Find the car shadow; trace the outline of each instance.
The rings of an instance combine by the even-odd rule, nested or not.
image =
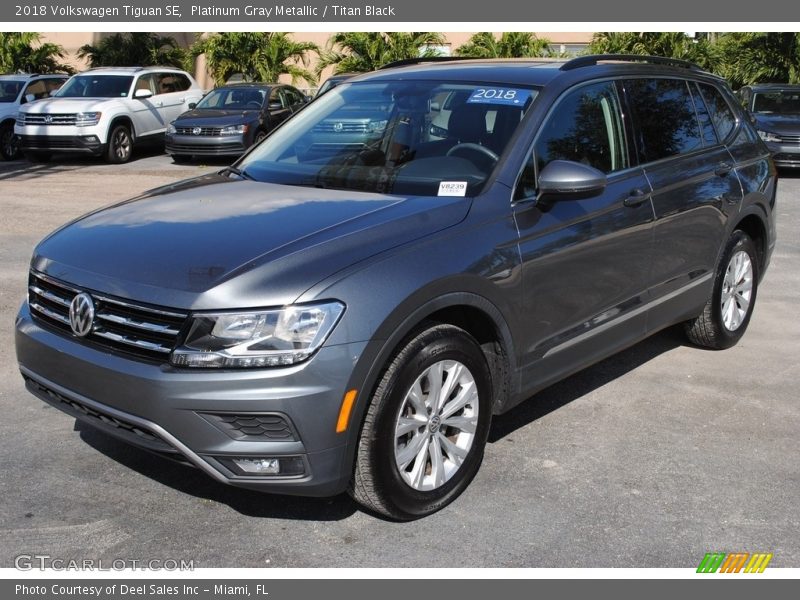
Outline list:
[[[343,520],[360,510],[383,520],[392,521],[383,516],[361,508],[346,493],[330,498],[310,498],[261,493],[218,483],[198,469],[129,445],[88,425],[76,420],[74,429],[80,432],[80,438],[97,451],[144,476],[187,495],[224,504],[243,515],[251,517],[325,521]],[[545,389],[507,413],[493,417],[488,442],[495,443],[519,429],[584,396],[662,354],[688,343],[679,326],[657,333],[636,345]]]
[[[663,330],[635,345],[542,390],[507,413],[493,417],[488,442],[493,443],[499,441],[515,431],[586,395],[668,351],[689,344],[680,325]]]
[[[346,494],[325,498],[313,498],[262,493],[219,483],[195,467],[174,461],[127,444],[88,425],[76,420],[74,429],[80,432],[80,439],[107,457],[161,484],[188,495],[226,505],[241,514],[250,517],[321,521],[337,521],[347,518],[358,510],[356,503]]]

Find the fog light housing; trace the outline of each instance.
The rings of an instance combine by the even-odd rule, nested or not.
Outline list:
[[[94,135],[89,135],[91,136],[83,136],[83,140],[88,143],[96,143],[100,142],[98,137]]]
[[[218,461],[235,474],[245,476],[278,476],[282,477],[301,476],[306,472],[303,459],[299,456],[277,457],[251,456],[243,457],[216,457]]]
[[[236,458],[232,460],[236,466],[247,474],[259,474],[274,475],[280,473],[280,464],[278,458]]]

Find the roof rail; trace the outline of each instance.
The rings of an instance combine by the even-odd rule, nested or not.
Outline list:
[[[704,70],[694,63],[685,60],[656,56],[625,54],[600,54],[598,55],[592,55],[580,56],[570,60],[560,67],[561,72],[584,67],[596,65],[602,61],[639,62],[684,68],[701,71]]]
[[[480,60],[473,57],[447,56],[435,56],[433,57],[420,57],[404,59],[391,62],[383,65],[377,69],[380,70],[402,66],[418,64],[428,62],[446,62],[470,60]]]

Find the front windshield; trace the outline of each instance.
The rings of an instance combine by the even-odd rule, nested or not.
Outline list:
[[[195,108],[199,109],[232,110],[257,110],[262,107],[266,94],[266,90],[254,88],[219,88],[212,91],[199,102]]]
[[[444,83],[440,81],[383,81],[375,82],[344,83],[313,102],[244,158],[238,166],[248,177],[261,181],[293,185],[396,194],[473,196],[477,194],[493,170],[537,92],[529,88],[500,86],[492,84]]]
[[[14,102],[18,95],[23,84],[21,81],[0,81],[0,102]]]
[[[759,92],[754,94],[753,107],[753,112],[762,113],[787,114],[800,114],[800,89],[798,90],[780,90],[765,92]]]
[[[130,76],[86,74],[73,77],[54,95],[61,97],[106,98],[119,97],[127,97],[134,77]]]

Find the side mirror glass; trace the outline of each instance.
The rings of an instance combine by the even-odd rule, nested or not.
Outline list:
[[[152,91],[147,89],[137,89],[134,93],[134,98],[137,99],[146,99],[152,97],[153,95]]]

